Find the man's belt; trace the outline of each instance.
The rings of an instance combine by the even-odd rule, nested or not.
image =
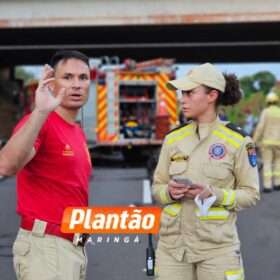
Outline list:
[[[44,233],[60,237],[68,240],[72,242],[73,242],[74,234],[70,233],[62,233],[60,229],[61,225],[59,224],[47,223],[47,225]],[[30,219],[22,218],[20,226],[23,229],[28,231],[32,231],[34,226],[35,220]]]

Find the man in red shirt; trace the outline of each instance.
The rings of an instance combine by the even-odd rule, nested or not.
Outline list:
[[[63,212],[66,207],[88,207],[88,184],[91,172],[91,162],[84,133],[75,122],[79,109],[87,102],[90,84],[90,74],[88,58],[82,53],[75,51],[59,51],[53,57],[50,64],[45,67],[36,92],[34,111],[19,122],[15,129],[12,137],[0,153],[0,174],[10,176],[17,173],[17,211],[22,218],[19,232],[13,248],[15,270],[18,279],[36,280],[41,279],[63,279],[68,280],[85,279],[87,259],[83,244],[74,245],[76,239],[73,234],[64,234],[60,230]]]

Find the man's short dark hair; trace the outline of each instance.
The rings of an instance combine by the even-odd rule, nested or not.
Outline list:
[[[65,62],[69,59],[77,59],[83,61],[89,68],[89,58],[84,54],[78,51],[74,50],[59,50],[61,51],[57,51],[51,59],[50,61],[50,65],[54,70],[60,61],[64,61]]]

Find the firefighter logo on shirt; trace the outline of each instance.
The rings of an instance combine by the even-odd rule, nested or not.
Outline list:
[[[220,159],[224,158],[224,157],[226,154],[226,148],[223,144],[219,143],[217,143],[213,145],[209,148],[209,154],[211,158],[216,159]]]
[[[254,167],[257,165],[257,158],[255,146],[253,143],[249,143],[246,145],[248,156],[249,162],[253,168]]]
[[[73,150],[71,149],[70,145],[66,144],[64,150],[62,151],[62,155],[65,156],[74,156],[75,155]]]

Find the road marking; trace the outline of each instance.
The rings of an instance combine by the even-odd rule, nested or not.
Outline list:
[[[151,191],[150,180],[146,179],[144,180],[143,181],[143,203],[146,204],[152,204],[152,196]]]

